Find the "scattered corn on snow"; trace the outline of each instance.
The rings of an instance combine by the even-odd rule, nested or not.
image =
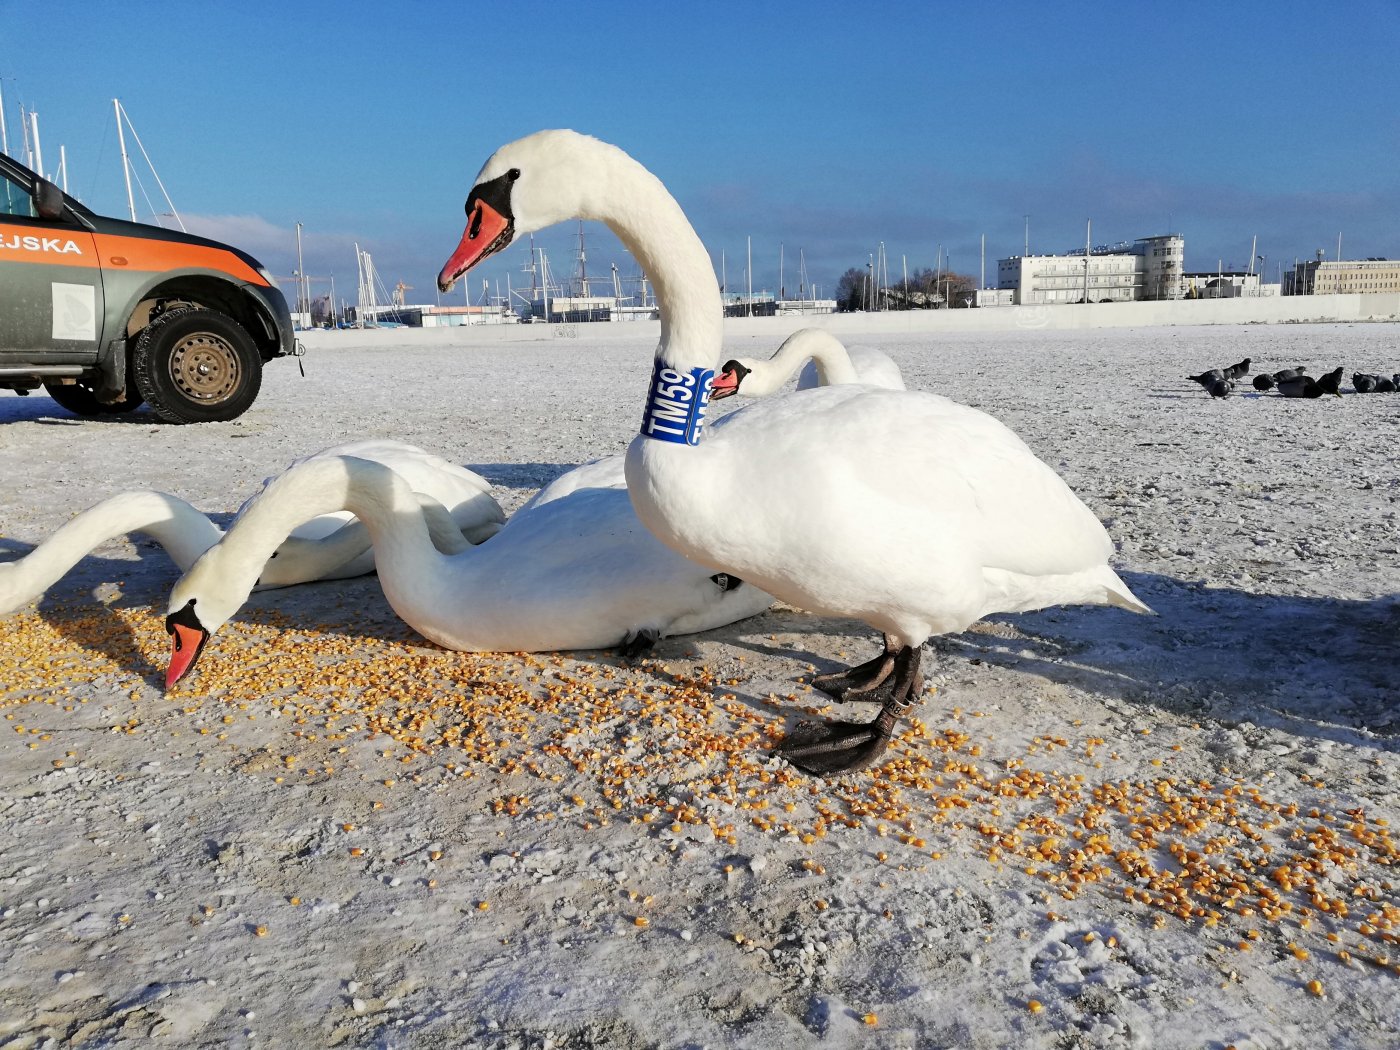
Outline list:
[[[1400,444],[1398,404],[1382,396],[1299,403],[1266,397],[1213,401],[1179,377],[1250,356],[1259,370],[1300,363],[1381,371],[1397,353],[1393,325],[846,337],[895,355],[910,382],[990,410],[1018,431],[1109,525],[1127,581],[1160,617],[1084,608],[995,618],[931,648],[929,694],[876,770],[827,783],[800,777],[769,752],[799,718],[854,717],[803,686],[804,676],[873,654],[874,636],[859,624],[776,611],[707,636],[673,639],[631,667],[608,654],[458,654],[437,649],[398,624],[372,577],[257,595],[209,645],[192,680],[164,695],[164,600],[176,573],[150,541],[108,543],[37,603],[5,619],[0,641],[0,1017],[27,1041],[109,1042],[135,1031],[183,1043],[221,1043],[249,1031],[295,1042],[588,1046],[832,1044],[985,1045],[1316,1045],[1395,1046],[1400,1015],[1400,869],[1397,865],[1397,522],[1400,482],[1384,450]],[[352,434],[405,439],[482,470],[509,509],[568,464],[623,447],[637,406],[591,378],[645,360],[646,339],[585,330],[578,340],[445,350],[335,343],[311,349],[306,381],[273,364],[257,406],[234,425],[48,425],[61,412],[43,398],[0,397],[0,534],[16,553],[113,491],[153,486],[225,512],[292,458]],[[538,404],[561,405],[585,388],[596,401],[537,425]],[[777,341],[739,335],[734,354],[765,354]]]

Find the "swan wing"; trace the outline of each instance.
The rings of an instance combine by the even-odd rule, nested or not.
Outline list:
[[[746,584],[728,592],[711,578],[714,571],[683,558],[656,539],[638,522],[624,487],[584,487],[534,508],[529,514],[518,512],[494,539],[469,552],[470,570],[462,576],[463,587],[472,586],[475,593],[460,592],[450,608],[400,611],[412,626],[443,644],[459,649],[540,651],[617,646],[627,636],[643,630],[665,635],[703,630],[729,623],[766,609],[773,599]],[[424,616],[436,621],[425,626]]]
[[[1113,547],[1101,523],[1056,473],[1004,424],[983,412],[933,393],[834,387],[784,397],[779,414],[756,414],[755,422],[746,426],[739,413],[723,435],[761,449],[762,470],[769,481],[783,473],[780,446],[802,451],[802,460],[822,466],[806,484],[825,505],[852,508],[867,522],[872,511],[887,515],[887,527],[871,534],[894,528],[898,543],[918,552],[941,542],[934,525],[973,537],[969,554],[980,565],[1030,575],[1078,571],[1106,561]]]
[[[545,504],[564,498],[581,489],[594,488],[625,488],[623,465],[624,457],[620,454],[603,458],[575,467],[542,488],[514,514],[512,520],[527,512]]]

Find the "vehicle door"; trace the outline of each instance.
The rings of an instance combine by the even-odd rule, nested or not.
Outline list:
[[[89,364],[99,355],[104,303],[101,273],[94,236],[68,207],[58,219],[43,219],[37,214],[31,194],[31,184],[26,175],[0,165],[0,364]]]

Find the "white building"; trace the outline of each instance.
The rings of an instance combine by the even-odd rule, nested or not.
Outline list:
[[[1184,238],[1178,233],[1138,239],[1132,243],[1076,251],[1060,255],[1016,256],[998,261],[998,290],[1012,290],[1017,305],[1176,299],[1184,297]]]
[[[484,324],[503,324],[516,323],[518,319],[503,306],[479,305],[449,306],[428,305],[409,309],[418,311],[422,327],[451,327]]]
[[[776,311],[779,316],[836,313],[837,301],[830,299],[813,299],[792,300],[778,299],[776,305]]]
[[[1015,305],[1015,288],[986,288],[976,290],[975,305],[980,308]]]
[[[1373,258],[1364,260],[1323,261],[1316,269],[1312,289],[1314,294],[1381,293],[1400,292],[1400,260]]]
[[[1217,271],[1209,272],[1187,273],[1183,275],[1186,286],[1186,298],[1194,299],[1236,298],[1280,295],[1280,285],[1263,283],[1260,274],[1243,271]]]

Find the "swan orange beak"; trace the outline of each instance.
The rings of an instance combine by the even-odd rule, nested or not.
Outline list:
[[[460,243],[440,272],[437,285],[442,292],[448,292],[460,277],[484,259],[507,246],[514,237],[514,221],[502,214],[485,201],[478,199],[475,203]]]
[[[721,399],[736,394],[739,388],[740,380],[734,371],[726,370],[715,377],[712,383],[710,395],[710,401]]]
[[[167,616],[165,622],[166,628],[172,639],[171,655],[167,670],[165,687],[168,691],[192,669],[210,636],[210,632],[201,624],[194,610],[194,601],[192,600],[178,611]]]
[[[751,370],[736,359],[729,359],[721,366],[719,374],[713,379],[709,398],[710,401],[724,398],[738,393],[741,383]]]
[[[207,632],[180,625],[172,629],[172,651],[166,675],[166,691],[171,690],[194,666],[209,636]]]

